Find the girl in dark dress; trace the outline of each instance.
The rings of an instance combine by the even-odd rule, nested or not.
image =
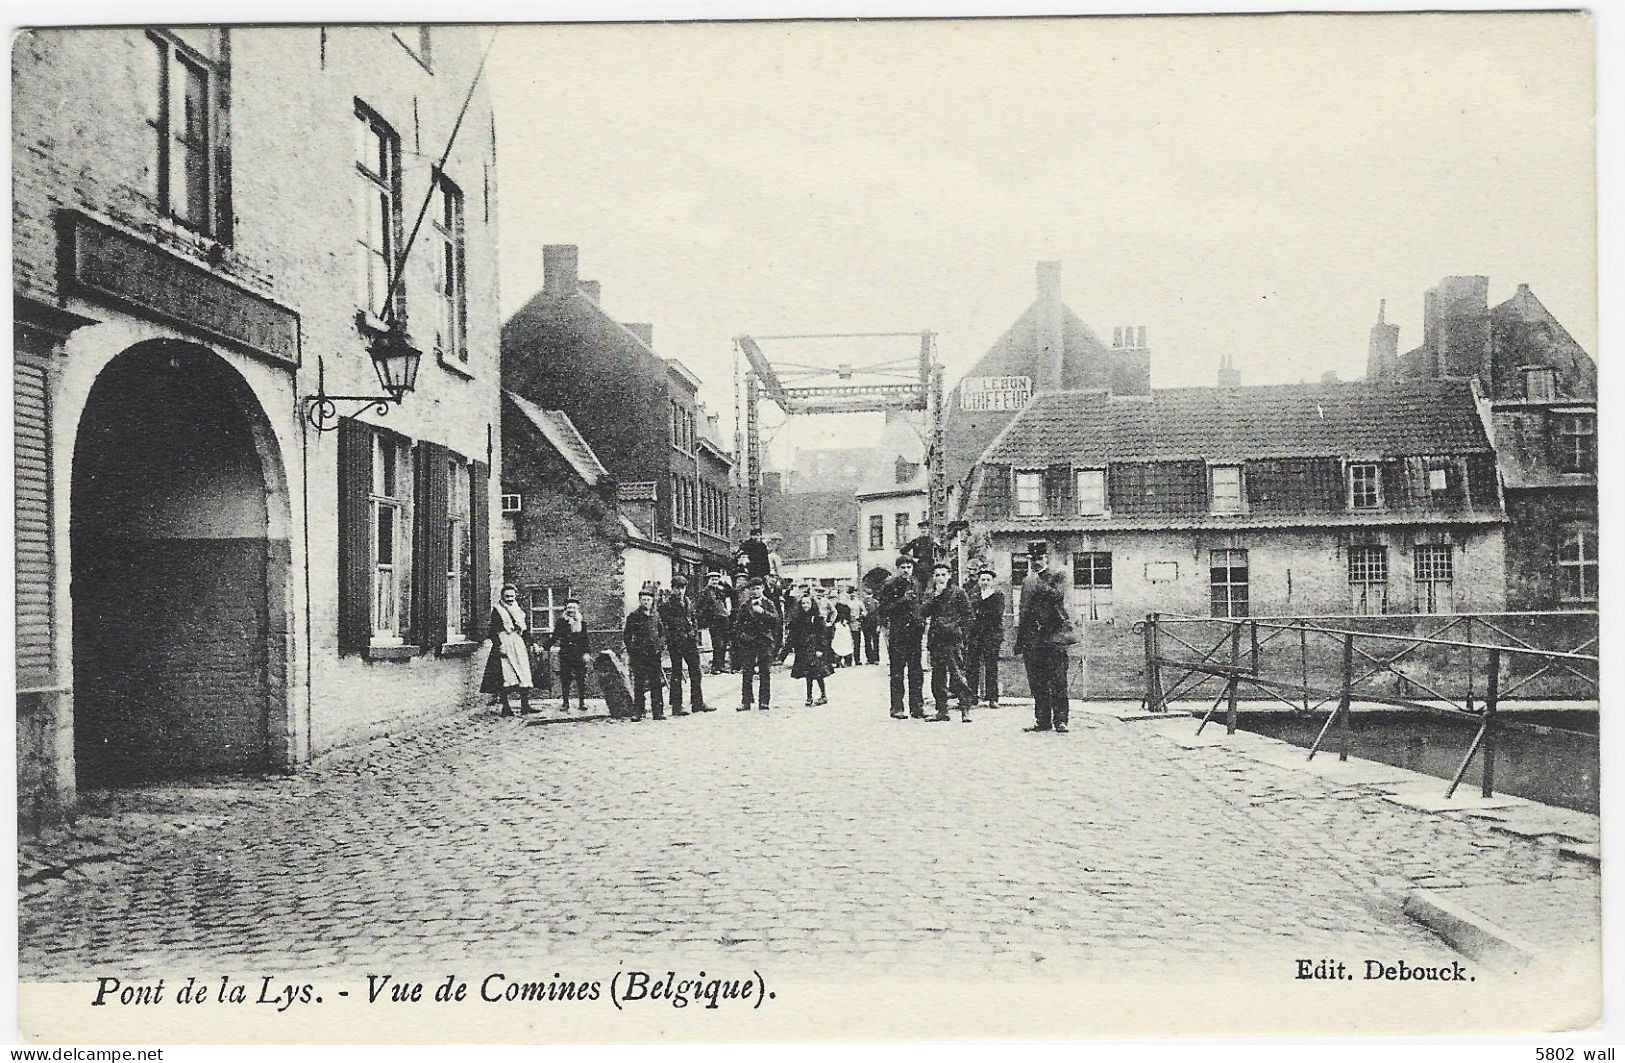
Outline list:
[[[792,676],[805,679],[807,687],[806,705],[827,705],[826,677],[833,671],[830,661],[830,631],[821,611],[809,592],[799,599],[791,618],[788,642],[794,646],[795,661],[792,667]],[[815,682],[819,693],[815,701],[813,694]]]

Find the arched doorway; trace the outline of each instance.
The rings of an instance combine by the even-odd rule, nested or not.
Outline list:
[[[76,762],[80,787],[113,785],[218,772],[252,771],[270,766],[272,618],[287,556],[269,537],[267,473],[255,439],[260,407],[241,378],[221,357],[194,345],[163,341],[132,346],[106,365],[90,391],[75,440],[70,507]]]

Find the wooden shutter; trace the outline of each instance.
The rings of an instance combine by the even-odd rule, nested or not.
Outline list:
[[[369,501],[372,479],[373,429],[364,423],[346,417],[340,421],[338,433],[338,639],[340,654],[362,652],[369,644],[371,633],[371,527]]]
[[[983,466],[981,487],[976,502],[977,519],[988,520],[1000,520],[1010,516],[1012,507],[1012,467],[1007,464],[988,464]]]
[[[214,235],[219,242],[228,245],[232,243],[234,232],[234,200],[232,194],[232,164],[230,146],[231,116],[231,86],[230,29],[220,29],[218,33],[218,63],[213,77],[215,115],[213,152],[215,169],[213,210],[214,214]]]
[[[46,375],[44,366],[14,361],[16,586],[17,684],[23,686],[48,684],[54,676],[54,612],[49,444]]]
[[[476,632],[484,624],[491,607],[489,496],[489,467],[484,463],[475,462],[470,465],[471,494],[470,523],[473,551],[473,587],[464,592],[473,594],[473,613]]]
[[[1054,515],[1067,515],[1073,512],[1074,485],[1073,480],[1073,469],[1070,463],[1057,463],[1049,465],[1045,474],[1045,496],[1047,513]]]
[[[447,573],[450,560],[447,530],[448,510],[449,452],[441,445],[424,441],[415,447],[413,571],[413,630],[417,646],[427,651],[444,644],[447,625]]]

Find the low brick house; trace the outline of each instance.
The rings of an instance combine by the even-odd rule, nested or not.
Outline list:
[[[1122,397],[1099,391],[1059,391],[1038,395],[986,449],[972,476],[968,512],[972,535],[985,543],[998,576],[1019,587],[1026,575],[1026,543],[1043,537],[1065,571],[1079,633],[1072,689],[1077,696],[1136,696],[1141,690],[1142,643],[1129,626],[1151,612],[1222,616],[1494,611],[1504,608],[1504,505],[1494,457],[1470,382],[1450,381],[1402,385],[1328,384],[1157,390],[1147,397]],[[1017,617],[1020,595],[1010,595],[1012,625]]]
[[[569,417],[558,410],[545,410],[512,393],[505,393],[503,424],[502,536],[505,580],[516,584],[537,632],[549,630],[570,596],[578,597],[594,648],[620,648],[622,622],[646,582],[668,587],[672,574],[671,549],[653,540],[621,507],[618,485]]]

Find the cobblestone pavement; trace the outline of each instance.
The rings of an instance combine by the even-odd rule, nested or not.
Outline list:
[[[1029,709],[980,710],[973,725],[891,721],[885,713],[883,668],[863,667],[830,678],[831,705],[803,708],[800,685],[778,672],[773,712],[734,713],[735,677],[709,678],[707,695],[722,712],[662,722],[528,725],[485,712],[461,715],[326,761],[295,776],[93,795],[75,826],[24,847],[19,956],[25,980],[183,970],[363,970],[385,962],[429,967],[464,959],[721,957],[846,968],[910,963],[1040,969],[1060,963],[1144,964],[1245,953],[1251,960],[1352,954],[1448,960],[1446,947],[1400,912],[1406,887],[1438,880],[1527,882],[1586,873],[1474,821],[1402,809],[1368,791],[1290,774],[1219,748],[1180,749],[1143,724],[1075,713],[1071,735],[1023,734]]]

